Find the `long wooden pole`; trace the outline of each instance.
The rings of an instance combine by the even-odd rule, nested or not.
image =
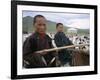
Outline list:
[[[90,44],[79,44],[77,45],[72,45],[60,47],[48,49],[40,50],[41,51],[36,51],[36,53],[38,53],[49,52],[59,50],[70,48],[76,47],[87,46]]]

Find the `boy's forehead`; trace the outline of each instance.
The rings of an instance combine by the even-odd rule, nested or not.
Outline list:
[[[58,25],[58,27],[63,27],[63,25]]]
[[[36,20],[37,23],[45,23],[46,21],[46,19],[42,17],[37,17]]]

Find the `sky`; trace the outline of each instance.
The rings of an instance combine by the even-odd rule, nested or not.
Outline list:
[[[23,11],[23,17],[29,16],[33,17],[37,15],[42,15],[48,20],[58,23],[62,23],[66,26],[80,29],[89,29],[90,27],[90,14],[86,13],[69,13],[65,12],[67,13],[53,12],[41,12],[37,11],[39,12],[34,11],[36,12],[32,11]]]

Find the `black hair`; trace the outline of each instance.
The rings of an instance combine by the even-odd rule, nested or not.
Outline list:
[[[57,23],[56,26],[57,29],[59,25],[64,25],[61,23]]]
[[[36,22],[36,18],[41,17],[46,18],[42,15],[36,15],[33,19],[33,24],[37,23]]]

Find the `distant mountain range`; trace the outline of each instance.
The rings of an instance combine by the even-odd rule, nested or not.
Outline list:
[[[29,33],[34,31],[33,21],[33,17],[27,16],[25,17],[23,17],[23,33]],[[50,32],[56,32],[56,22],[53,22],[48,20],[47,23],[47,31]],[[79,34],[88,34],[89,33],[89,29],[77,29]],[[64,27],[64,32],[68,33],[67,32],[67,29],[71,27],[65,26]]]

